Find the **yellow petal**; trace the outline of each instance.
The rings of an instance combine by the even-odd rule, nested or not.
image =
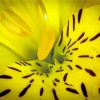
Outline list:
[[[3,74],[0,74],[0,99],[3,100],[9,100],[12,98],[14,98],[14,100],[33,100],[34,97],[34,100],[74,100],[83,100],[87,98],[89,100],[98,100],[100,99],[99,88],[100,83],[97,78],[98,77],[93,77],[88,73],[83,70],[80,70],[74,67],[73,66],[73,71],[71,70],[67,67],[67,63],[62,65],[57,63],[54,64],[56,65],[49,64],[45,62],[36,60],[32,60],[34,61],[23,61],[14,63],[8,66]],[[95,72],[96,75],[100,74],[98,73],[100,72]],[[98,75],[99,79],[100,79],[100,78]],[[98,83],[99,85],[96,84]],[[17,89],[16,87],[17,85]]]
[[[100,0],[85,0],[85,4],[84,7],[87,7],[100,4]]]

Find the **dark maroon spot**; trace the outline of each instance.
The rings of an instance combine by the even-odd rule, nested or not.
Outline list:
[[[65,83],[65,85],[72,86],[74,85],[71,84]]]
[[[64,71],[65,70],[61,69],[60,72]]]
[[[70,70],[73,70],[71,65],[67,65]]]
[[[50,69],[54,68],[52,67],[54,66],[50,66]]]
[[[70,39],[67,45],[68,47],[70,45],[71,41],[71,39]]]
[[[24,63],[30,66],[33,66],[31,64],[25,61],[23,61]]]
[[[20,63],[24,66],[27,66],[25,63],[21,61]]]
[[[99,91],[99,95],[100,93],[100,87],[98,91]]]
[[[44,74],[42,73],[39,75],[42,76]]]
[[[63,40],[63,30],[61,33],[61,36],[58,46],[60,46]]]
[[[66,89],[67,91],[77,94],[79,94],[75,89],[67,88]]]
[[[94,57],[90,56],[91,59],[94,59],[92,58]]]
[[[32,79],[31,78],[30,83],[33,83],[34,79]]]
[[[31,70],[33,72],[38,70]]]
[[[63,50],[63,54],[66,48],[66,46],[64,46]]]
[[[56,72],[62,72],[63,70],[61,65],[60,67],[57,71],[56,69]]]
[[[36,63],[37,66],[41,67],[42,65],[40,63]]]
[[[40,96],[42,96],[44,91],[43,86],[40,90]]]
[[[96,57],[100,57],[100,54],[96,56]]]
[[[16,64],[22,66],[19,62],[15,62]]]
[[[22,78],[28,78],[35,74],[36,73],[31,73],[31,74],[23,76]]]
[[[75,17],[76,16],[72,15],[73,21],[73,32],[75,29]]]
[[[69,73],[65,73],[65,75],[63,77],[63,81],[65,82],[67,78],[68,74]]]
[[[98,34],[97,34],[93,37],[89,40],[92,41],[98,38],[99,38],[100,34],[99,32]]]
[[[79,49],[78,48],[74,48],[71,50],[75,51]]]
[[[6,89],[8,90],[5,90],[1,92],[0,93],[0,97],[2,97],[6,95],[12,91],[10,89]]]
[[[96,74],[90,69],[85,68],[85,71],[91,75],[92,76],[96,76]]]
[[[12,76],[6,75],[0,75],[0,78],[5,79],[12,79]]]
[[[59,100],[56,93],[55,89],[52,89],[54,97],[55,100]]]
[[[85,32],[84,32],[78,37],[77,41],[78,41],[83,38],[83,37],[85,34]]]
[[[56,70],[56,72],[61,72],[65,70],[62,69],[60,70]]]
[[[60,69],[62,69],[62,66],[60,66]]]
[[[81,55],[77,57],[84,58],[89,58],[89,55]]]
[[[53,81],[53,85],[56,86],[58,85]]]
[[[68,49],[74,45],[77,41],[74,41],[68,48]]]
[[[56,70],[56,72],[62,72],[64,70]]]
[[[74,54],[72,53],[71,51],[70,55]]]
[[[31,86],[31,84],[30,84],[22,90],[19,95],[19,97],[20,97],[24,96],[27,91]]]
[[[82,70],[82,67],[78,65],[74,65],[79,69]]]
[[[82,9],[80,9],[78,13],[78,22],[79,24],[81,19],[82,13]]]
[[[86,88],[84,84],[85,83],[81,83],[81,88],[84,96],[87,97],[88,97]]]
[[[66,59],[65,61],[73,62],[72,61],[72,60]]]
[[[42,83],[44,83],[44,80],[42,80]]]
[[[56,70],[56,72],[60,72],[60,70]]]
[[[85,43],[88,39],[89,38],[86,38],[84,39],[79,43]]]
[[[99,15],[99,19],[100,21],[100,17]]]
[[[60,80],[56,78],[55,79],[56,82],[60,82]]]
[[[11,67],[7,67],[10,69],[18,72],[22,72],[22,71],[16,68]]]
[[[69,50],[65,53],[69,53],[71,51]]]
[[[66,54],[63,56],[66,57]]]
[[[46,77],[50,77],[49,76],[46,72],[45,76],[46,74]]]
[[[37,72],[36,75],[39,75],[39,72]]]
[[[69,36],[69,22],[68,20],[67,30],[66,34],[68,38]]]

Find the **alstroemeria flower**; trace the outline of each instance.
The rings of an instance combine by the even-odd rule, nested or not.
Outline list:
[[[56,4],[62,3],[60,7],[59,8],[63,11],[66,7],[63,2],[65,1],[55,0],[54,1],[54,5],[47,0],[45,1],[41,2],[40,0],[39,2],[42,7],[42,11],[40,15],[41,16],[35,16],[41,18],[39,19],[41,23],[38,26],[36,21],[36,23],[37,29],[31,34],[30,33],[32,32],[29,32],[30,28],[28,28],[27,24],[23,23],[24,22],[19,19],[16,20],[21,23],[19,24],[21,25],[25,24],[25,26],[24,27],[20,26],[24,31],[28,33],[29,34],[18,34],[16,37],[16,34],[20,32],[21,31],[16,31],[12,29],[9,30],[15,32],[16,39],[18,35],[18,37],[25,39],[26,36],[28,40],[26,42],[33,44],[28,46],[35,45],[33,50],[36,50],[36,56],[39,58],[34,60],[28,61],[22,60],[24,61],[15,62],[7,66],[5,70],[1,75],[0,73],[0,99],[3,100],[8,100],[12,99],[19,100],[75,100],[99,100],[100,98],[100,51],[100,45],[99,47],[100,41],[100,5],[91,6],[91,7],[87,4],[86,3],[85,7],[75,11],[73,13],[69,18],[65,17],[64,16],[64,12],[62,12],[61,17],[58,13],[59,16],[56,17],[57,13],[57,8]],[[13,7],[19,7],[18,4],[23,8],[21,5],[26,5],[25,7],[29,14],[32,9],[28,10],[30,8],[29,1],[27,0],[23,2],[22,1],[24,0],[15,0],[17,1],[18,5],[16,5],[16,3],[12,0],[10,0],[14,2],[9,2],[9,0],[6,0],[7,6],[9,8],[8,4],[13,4],[13,6],[9,6],[15,10],[14,8]],[[6,20],[1,24],[2,28],[8,27],[6,28],[8,29],[11,27],[7,26]],[[49,8],[54,8],[55,13],[54,20],[53,19],[53,15],[49,12],[53,11]],[[7,46],[3,44],[2,43],[2,47],[4,47],[11,51],[12,51],[12,47],[11,49]],[[18,9],[23,11],[20,14],[24,15],[25,14],[23,9]],[[13,35],[10,35],[9,34],[13,34],[12,33],[8,34],[12,40]],[[30,3],[32,6],[32,2],[36,0],[30,0]],[[48,24],[46,21],[46,24],[44,18],[48,19]],[[26,54],[22,52],[22,54],[20,52],[20,54],[26,56],[27,58]],[[14,51],[14,53],[15,55],[20,57],[18,52],[16,55]],[[10,10],[9,14],[15,14],[11,11]],[[13,18],[17,18],[19,17],[14,15]],[[21,45],[20,43],[20,39],[18,39],[19,45]],[[38,15],[38,9],[35,13]],[[22,17],[26,22],[26,18]],[[44,3],[46,9],[44,8],[43,3]],[[41,14],[45,15],[42,18]],[[3,29],[1,31],[5,33],[6,29],[4,32]],[[41,32],[43,32],[39,34],[37,31]],[[28,44],[27,45],[23,43],[24,46],[27,46]],[[34,55],[31,55],[34,56],[32,59],[36,57]],[[5,4],[6,3],[2,1],[2,3],[4,3]],[[44,14],[47,12],[49,14]],[[64,19],[66,22],[62,21]],[[30,27],[31,20],[29,24]],[[20,23],[15,22],[17,23],[16,25]],[[38,33],[38,37],[36,34],[37,33]],[[13,56],[12,60],[15,57]],[[37,6],[37,2],[35,2],[36,4]],[[15,28],[17,29],[17,25]],[[32,34],[35,32],[35,36],[34,34]],[[38,38],[33,37],[36,36]],[[84,8],[87,7],[88,5],[88,8]],[[31,17],[33,18],[32,14]],[[30,58],[32,57],[28,56]],[[36,28],[31,28],[34,29]],[[35,42],[30,42],[33,41]],[[36,43],[37,45],[34,44]]]
[[[88,1],[84,0],[80,1],[81,0],[61,0],[63,1],[57,0],[52,0],[54,1],[48,0],[42,0],[44,1],[38,0],[1,0],[0,3],[0,53],[0,66],[2,66],[0,71],[2,71],[4,67],[5,66],[12,62],[16,61],[25,60],[23,61],[35,59],[38,57],[41,60],[45,59],[49,54],[56,40],[61,32],[61,31],[70,15],[76,11],[84,5]],[[51,39],[49,43],[47,46],[47,44],[49,40],[50,39]],[[51,38],[52,36],[53,34],[53,38]],[[94,3],[93,1],[92,6]],[[96,3],[98,3],[97,0]],[[42,40],[42,44],[41,42]],[[42,47],[42,51],[41,49]]]

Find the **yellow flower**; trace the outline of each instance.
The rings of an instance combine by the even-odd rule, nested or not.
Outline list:
[[[0,74],[0,100],[8,100],[12,99],[19,100],[65,100],[82,100],[86,99],[91,100],[100,100],[100,69],[99,65],[100,59],[100,48],[99,46],[100,42],[99,38],[100,34],[100,13],[99,9],[100,9],[99,1],[81,0],[83,1],[78,0],[74,1],[74,0],[32,0],[0,0],[0,35],[1,33],[0,42],[0,57],[0,62],[1,66],[0,71],[3,74]],[[8,64],[12,62],[15,63]],[[4,71],[4,66],[6,67]]]

